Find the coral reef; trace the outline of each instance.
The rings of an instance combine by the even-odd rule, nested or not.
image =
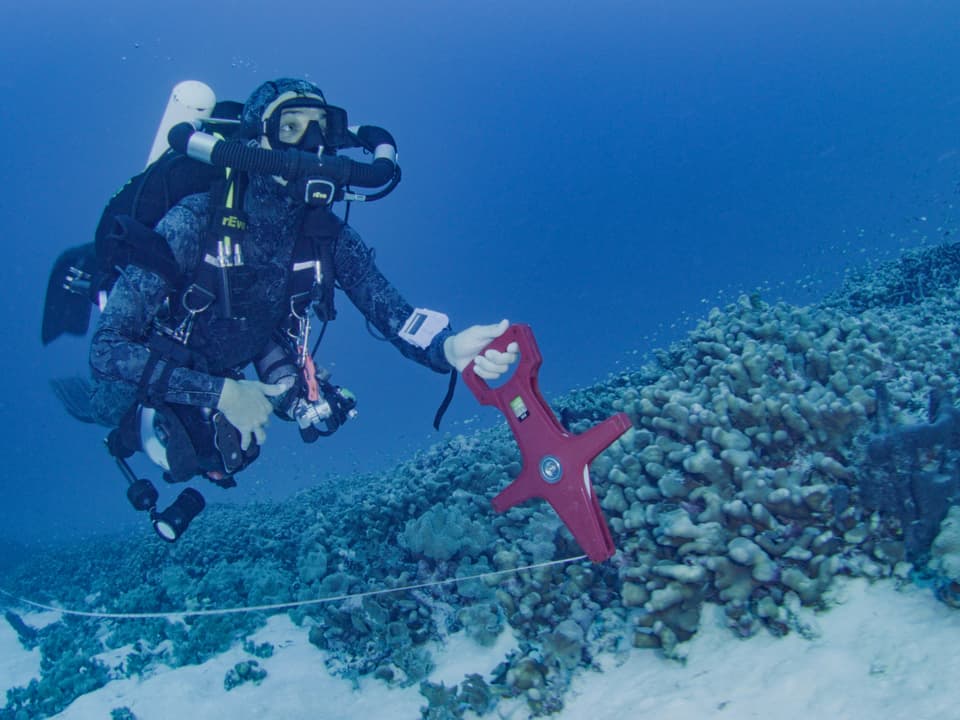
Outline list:
[[[488,547],[493,539],[486,526],[465,516],[462,508],[454,506],[434,506],[417,518],[407,522],[402,533],[397,537],[400,545],[417,555],[421,555],[435,561],[447,561],[454,557],[475,557]]]
[[[598,653],[623,654],[649,648],[682,662],[706,602],[721,605],[733,634],[814,632],[799,620],[799,606],[821,607],[837,574],[868,577],[931,578],[939,596],[953,605],[960,599],[960,520],[955,503],[958,469],[955,367],[960,359],[958,248],[946,246],[908,253],[902,260],[851,276],[842,291],[821,305],[798,307],[750,296],[708,314],[685,341],[658,352],[654,362],[558,400],[567,428],[579,433],[615,410],[627,412],[635,425],[594,461],[590,473],[620,552],[605,564],[541,564],[581,552],[549,507],[534,501],[496,516],[488,500],[520,472],[519,455],[506,426],[446,440],[388,471],[316,487],[285,503],[211,508],[181,541],[170,547],[146,535],[99,539],[39,556],[8,572],[3,584],[30,598],[52,599],[74,608],[115,612],[174,611],[338,598],[289,611],[333,671],[351,679],[371,675],[390,685],[419,686],[426,700],[424,718],[456,718],[487,713],[501,703],[525,703],[534,716],[558,712],[573,674],[594,666]],[[41,679],[11,692],[0,719],[47,717],[81,694],[118,676],[141,674],[156,664],[197,663],[240,642],[253,657],[268,657],[271,650],[247,639],[265,621],[261,613],[191,618],[179,624],[162,620],[61,621],[36,633],[43,659]],[[480,645],[490,645],[509,627],[518,645],[488,677],[470,676],[451,689],[425,681],[434,665],[428,644],[461,630]],[[441,585],[357,599],[343,595],[434,582]],[[93,658],[104,650],[124,649],[124,662],[108,668]],[[237,680],[257,674],[253,659],[235,668]]]
[[[897,261],[885,263],[877,267],[858,268],[849,272],[841,290],[829,297],[825,303],[840,307],[850,314],[873,308],[911,305],[953,291],[960,279],[960,243],[947,243],[942,245],[906,250]]]
[[[420,690],[429,703],[421,709],[422,720],[460,720],[468,710],[481,717],[496,704],[496,696],[493,690],[480,675],[470,674],[457,686],[448,689],[444,685],[425,682],[421,683]]]
[[[257,660],[248,660],[236,663],[234,667],[227,672],[224,679],[224,689],[229,691],[243,684],[250,683],[258,686],[267,676],[267,671],[258,664]]]
[[[37,646],[39,640],[39,635],[37,630],[25,623],[22,618],[11,610],[7,610],[4,615],[7,621],[17,634],[18,640],[25,649],[30,650]]]
[[[930,563],[927,569],[933,576],[938,595],[945,602],[953,607],[960,608],[960,506],[955,505],[950,510],[940,527],[939,532],[932,543]]]
[[[930,393],[929,422],[885,428],[889,394],[882,384],[877,389],[880,411],[877,415],[877,431],[868,444],[868,461],[860,475],[861,502],[868,509],[875,509],[898,519],[905,536],[906,557],[912,562],[923,561],[938,530],[950,507],[960,496],[960,411],[948,402],[938,390]]]

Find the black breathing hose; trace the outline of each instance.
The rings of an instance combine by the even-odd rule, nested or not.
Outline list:
[[[350,158],[332,155],[319,157],[311,153],[292,149],[282,150],[273,150],[252,146],[241,140],[221,140],[211,135],[199,132],[189,123],[181,123],[172,127],[168,135],[168,142],[174,151],[218,167],[230,167],[243,171],[259,174],[276,175],[291,181],[309,177],[321,177],[329,179],[340,185],[352,185],[371,188],[383,186],[393,178],[397,169],[396,164],[386,157],[379,157],[369,164],[355,161]],[[374,128],[391,140],[390,134],[381,129]],[[383,137],[374,136],[373,140],[379,140]]]
[[[353,137],[358,141],[360,145],[369,151],[374,152],[377,147],[383,145],[387,145],[396,150],[396,142],[390,133],[381,127],[365,125],[358,127],[357,132],[353,133]]]

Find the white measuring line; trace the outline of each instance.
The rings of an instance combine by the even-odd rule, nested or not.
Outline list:
[[[212,616],[287,609],[311,605],[315,605],[439,586],[470,580],[479,579],[574,562],[587,558],[586,554],[574,557],[525,566],[512,569],[484,573],[387,589],[340,595],[311,600],[232,608],[174,612],[138,613],[110,613],[73,610],[47,605],[17,596],[0,587],[0,593],[8,596],[20,603],[45,610],[73,616],[108,619],[178,619],[187,617]]]

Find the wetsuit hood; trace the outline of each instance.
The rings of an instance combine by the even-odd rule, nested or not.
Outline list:
[[[298,96],[316,98],[326,103],[322,90],[314,84],[306,80],[290,78],[281,78],[265,82],[255,89],[244,104],[241,127],[243,136],[249,138],[258,138],[263,132],[264,113],[283,96],[287,95],[291,97]]]

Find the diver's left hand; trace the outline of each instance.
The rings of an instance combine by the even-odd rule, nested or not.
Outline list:
[[[474,325],[444,340],[444,354],[449,363],[461,372],[474,360],[474,372],[480,377],[486,380],[495,380],[505,373],[519,357],[519,345],[512,341],[503,352],[491,348],[480,354],[490,342],[504,333],[509,326],[508,320],[504,319],[500,323],[489,325]]]

